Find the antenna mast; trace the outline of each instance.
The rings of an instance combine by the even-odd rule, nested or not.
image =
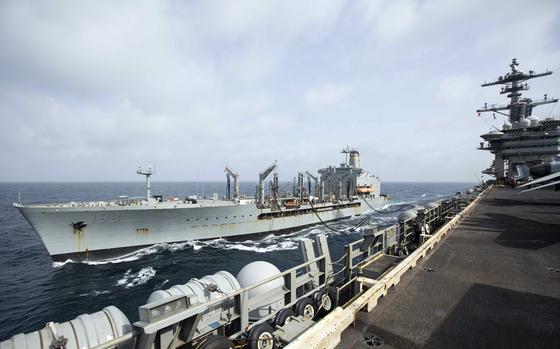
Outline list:
[[[535,73],[532,69],[527,73],[517,69],[518,63],[516,58],[513,58],[510,65],[511,71],[502,76],[499,76],[497,80],[492,82],[484,83],[480,86],[484,87],[496,85],[506,85],[501,88],[500,94],[506,94],[510,101],[509,105],[494,105],[488,106],[486,102],[483,108],[477,110],[478,113],[487,112],[496,112],[500,113],[501,110],[509,110],[509,122],[515,125],[524,119],[532,115],[532,109],[536,106],[558,102],[557,98],[549,98],[545,93],[544,99],[535,101],[529,98],[520,98],[522,95],[521,91],[529,90],[529,85],[522,82],[535,78],[551,75],[553,72],[548,70],[543,73]]]
[[[146,178],[146,200],[150,201],[149,200],[151,197],[151,177],[155,172],[152,168],[152,166],[147,166],[147,168],[142,168],[139,166],[137,170],[137,174],[144,175]]]

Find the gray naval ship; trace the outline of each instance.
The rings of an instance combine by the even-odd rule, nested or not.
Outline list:
[[[308,172],[299,172],[291,193],[279,194],[279,180],[276,161],[259,175],[255,198],[239,194],[238,174],[226,166],[225,170],[227,183],[225,197],[221,198],[215,193],[211,199],[194,197],[165,199],[158,195],[151,195],[151,177],[154,173],[151,167],[138,169],[137,173],[146,177],[146,198],[130,198],[122,196],[112,201],[78,202],[24,205],[20,203],[13,204],[37,232],[54,261],[76,260],[90,260],[118,256],[150,245],[219,238],[226,238],[250,235],[287,232],[307,226],[351,217],[384,206],[388,197],[380,193],[380,179],[361,168],[359,151],[348,147],[341,152],[345,154],[345,162],[336,167],[331,166],[318,170],[319,177]],[[273,174],[266,191],[266,179]]]

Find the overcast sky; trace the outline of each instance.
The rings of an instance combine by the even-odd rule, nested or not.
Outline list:
[[[258,172],[277,159],[282,180],[290,180],[297,170],[312,170],[342,161],[340,151],[346,144],[360,149],[363,167],[380,175],[384,181],[475,181],[475,174],[490,164],[491,154],[475,149],[489,125],[501,125],[504,119],[478,118],[474,111],[484,103],[506,103],[496,87],[481,88],[479,84],[505,73],[512,58],[517,56],[522,70],[554,70],[557,74],[532,81],[528,97],[560,96],[560,1],[433,0],[413,1],[136,1],[17,1],[0,1],[0,181],[99,181],[142,180],[135,173],[138,164],[156,163],[158,172],[154,180],[224,180],[223,168],[226,164],[239,171],[241,180],[256,181]],[[540,117],[560,116],[560,108],[547,105],[534,110]]]

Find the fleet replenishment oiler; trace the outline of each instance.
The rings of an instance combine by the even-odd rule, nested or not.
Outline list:
[[[161,195],[151,195],[151,177],[153,173],[152,168],[138,169],[137,173],[146,176],[146,196],[142,198],[130,198],[123,196],[113,201],[79,202],[24,205],[20,203],[14,204],[39,235],[54,261],[97,259],[123,254],[153,244],[178,242],[292,231],[310,225],[347,218],[381,207],[387,202],[387,196],[381,194],[379,179],[361,168],[359,151],[348,147],[342,151],[345,155],[345,162],[336,167],[331,166],[319,170],[319,178],[311,173],[298,173],[292,193],[280,193],[276,161],[259,175],[255,198],[242,196],[239,191],[238,174],[226,166],[227,184],[226,198],[221,198],[215,193],[211,199],[193,196],[184,198],[169,198],[165,200]],[[265,180],[272,174],[271,188],[265,192]],[[231,177],[233,177],[233,194],[231,190]],[[307,176],[307,187],[303,176]]]

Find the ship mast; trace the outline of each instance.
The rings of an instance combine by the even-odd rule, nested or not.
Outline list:
[[[522,94],[520,91],[529,90],[529,85],[525,81],[535,78],[551,75],[553,72],[548,70],[543,73],[536,73],[530,69],[528,74],[522,71],[517,69],[518,63],[516,58],[513,58],[510,65],[511,71],[507,73],[503,76],[499,76],[497,80],[481,84],[482,87],[497,85],[506,85],[501,88],[500,94],[507,94],[507,97],[510,98],[510,103],[506,105],[492,105],[489,107],[486,102],[484,107],[477,110],[478,113],[489,112],[496,112],[509,117],[509,122],[514,126],[526,118],[532,115],[532,109],[536,106],[557,102],[559,99],[551,98],[549,99],[545,93],[543,100],[534,101],[529,98],[521,98]],[[509,114],[501,113],[501,111],[509,110]]]

